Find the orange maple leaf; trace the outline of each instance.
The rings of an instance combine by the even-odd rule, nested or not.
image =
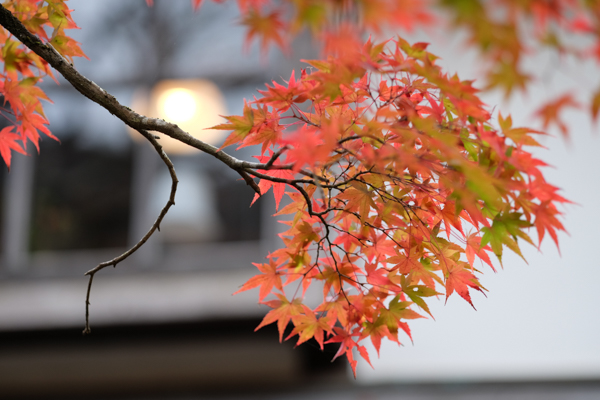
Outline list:
[[[378,356],[380,351],[381,341],[385,336],[390,340],[399,344],[400,344],[397,337],[397,331],[395,334],[391,332],[386,324],[382,318],[378,318],[375,323],[367,322],[364,323],[364,328],[362,334],[362,338],[369,336],[377,352]]]
[[[220,150],[230,145],[241,141],[249,135],[254,126],[255,111],[244,101],[243,116],[226,116],[223,118],[227,119],[228,123],[220,124],[212,127],[209,129],[224,130],[231,130],[233,131],[227,138],[219,150]]]
[[[451,294],[455,291],[475,309],[469,293],[469,287],[477,290],[483,293],[484,289],[473,274],[463,267],[462,263],[450,263],[446,272],[446,301]]]
[[[274,309],[267,313],[261,322],[255,329],[255,331],[276,321],[279,333],[279,340],[282,341],[284,331],[292,317],[299,315],[303,312],[302,304],[300,299],[295,299],[291,302],[283,295],[278,294],[277,296],[280,300],[272,300],[263,303]]]
[[[538,110],[535,114],[543,120],[543,128],[546,129],[552,124],[557,125],[564,137],[568,137],[568,128],[564,122],[560,118],[559,113],[569,107],[580,108],[579,103],[574,100],[571,94],[566,94],[553,101],[547,103]]]
[[[262,301],[272,290],[274,286],[282,292],[283,292],[281,277],[281,273],[278,272],[276,265],[271,258],[268,264],[262,264],[252,263],[263,273],[249,279],[239,290],[232,294],[235,294],[260,286],[259,297],[259,301]]]
[[[242,20],[242,24],[248,27],[245,46],[248,47],[250,43],[255,36],[259,36],[261,52],[266,53],[270,43],[273,42],[277,44],[281,49],[285,50],[287,47],[282,35],[285,31],[285,26],[282,21],[279,12],[275,11],[268,14],[261,14],[257,8],[251,7],[244,16]]]
[[[373,192],[369,190],[368,186],[360,182],[354,181],[350,183],[351,186],[338,196],[338,199],[348,200],[345,209],[350,212],[357,212],[360,216],[363,222],[369,215],[371,208],[377,209],[376,208],[373,198]]]
[[[312,310],[303,304],[304,313],[296,316],[292,316],[292,321],[295,326],[291,333],[287,336],[286,340],[295,335],[299,335],[298,341],[296,345],[298,345],[312,338],[314,338],[320,346],[321,350],[323,350],[324,338],[324,332],[334,333],[332,329],[335,322],[330,316],[322,316],[318,318]]]

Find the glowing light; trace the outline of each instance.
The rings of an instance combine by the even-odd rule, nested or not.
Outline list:
[[[132,108],[142,114],[156,118],[160,118],[176,124],[183,130],[195,137],[209,144],[219,145],[222,141],[226,132],[219,130],[205,129],[226,122],[220,115],[227,115],[224,98],[217,86],[210,81],[202,80],[168,80],[159,82],[150,92],[139,90],[133,97]],[[159,133],[154,132],[161,137],[160,142],[167,153],[176,154],[188,154],[198,151],[193,148]],[[139,138],[138,132],[132,131],[133,138]]]
[[[159,109],[163,111],[166,120],[176,123],[180,123],[188,121],[193,118],[197,110],[197,100],[193,93],[189,90],[180,88],[166,90],[165,92],[161,93],[158,99]]]

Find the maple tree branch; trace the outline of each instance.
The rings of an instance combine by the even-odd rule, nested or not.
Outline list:
[[[92,81],[78,72],[70,62],[66,59],[49,43],[44,43],[36,36],[29,32],[21,22],[9,11],[0,4],[0,24],[10,32],[26,46],[48,63],[56,70],[77,90],[83,95],[101,106],[121,120],[127,125],[134,129],[160,132],[172,138],[206,153],[218,159],[241,175],[244,179],[256,192],[260,194],[258,187],[243,170],[250,169],[292,169],[292,165],[276,165],[243,161],[236,158],[220,150],[216,147],[197,139],[181,129],[178,125],[156,118],[152,118],[139,114],[130,108],[119,103],[116,98]]]
[[[298,173],[302,175],[306,176],[310,178],[316,179],[326,183],[329,183],[329,181],[325,178],[321,176],[315,174],[309,171],[303,170],[299,170]],[[312,181],[298,180],[301,182],[309,182],[312,184],[316,184]]]
[[[366,138],[374,140],[382,144],[386,144],[386,142],[372,135],[368,135],[366,134],[364,135],[356,135],[347,137],[339,140],[338,143],[340,145],[348,141],[357,140],[361,140],[364,138]]]
[[[264,174],[258,175],[254,170],[284,169],[289,170],[293,168],[293,164],[279,165],[272,165],[285,149],[283,148],[273,155],[267,163],[257,163],[240,160],[220,150],[216,147],[197,139],[177,126],[162,119],[152,118],[139,114],[130,108],[119,103],[115,97],[81,74],[49,43],[44,44],[38,37],[29,32],[21,22],[9,11],[0,4],[0,24],[10,32],[26,46],[47,62],[55,69],[77,90],[83,95],[101,106],[133,129],[156,131],[213,156],[240,174],[244,180],[257,194],[261,194],[259,187],[249,174],[272,181],[277,181],[272,177]],[[315,175],[300,171],[300,173],[315,178]],[[328,183],[326,179],[316,176],[317,178]]]
[[[362,175],[375,173],[373,174],[378,174],[376,173],[372,172],[373,168],[372,166],[370,169],[356,173],[354,176],[350,177],[343,181],[334,184],[328,185],[322,185],[322,187],[330,189],[337,189],[341,191],[342,191],[341,187],[346,186],[351,182],[354,181],[358,181],[363,183],[367,183],[357,178],[361,176]]]
[[[270,168],[276,160],[280,157],[282,153],[288,149],[288,148],[287,144],[286,146],[282,146],[277,152],[273,153],[271,157],[268,161],[265,166],[268,168]]]
[[[167,167],[172,181],[169,199],[163,208],[155,221],[145,235],[131,248],[122,254],[108,261],[100,263],[94,268],[84,273],[89,279],[85,302],[86,306],[85,321],[85,328],[82,334],[87,334],[91,333],[89,321],[89,312],[91,288],[94,275],[101,270],[109,266],[116,267],[117,264],[125,260],[143,246],[156,230],[160,230],[160,225],[171,206],[175,205],[175,195],[177,190],[178,180],[173,164],[158,142],[155,136],[147,131],[139,129],[138,132],[144,136],[153,146],[156,151]]]
[[[255,171],[252,169],[245,169],[243,171],[258,178],[267,180],[278,183],[282,183],[287,184],[291,186],[297,183],[304,183],[308,184],[315,185],[314,181],[302,179],[289,179],[276,177],[268,175]]]
[[[28,31],[24,25],[9,11],[0,4],[0,24],[24,44],[61,74],[76,90],[114,115],[127,125],[141,133],[145,138],[151,142],[169,169],[173,182],[171,193],[169,200],[150,229],[142,239],[130,249],[118,257],[100,264],[84,274],[90,277],[86,297],[86,322],[84,333],[90,333],[89,320],[89,301],[94,274],[109,266],[115,266],[139,249],[151,236],[158,228],[167,211],[174,203],[174,199],[177,183],[177,178],[172,164],[153,135],[147,131],[156,131],[213,156],[240,174],[246,182],[256,193],[261,194],[259,187],[250,175],[277,182],[285,183],[297,189],[305,197],[310,215],[321,215],[327,212],[315,213],[312,209],[312,203],[308,194],[298,183],[316,183],[299,180],[283,180],[259,173],[253,170],[285,169],[289,170],[293,168],[293,164],[281,165],[273,164],[286,149],[285,147],[276,152],[267,163],[257,163],[240,160],[220,150],[216,147],[195,138],[175,124],[170,123],[161,119],[152,118],[139,114],[130,108],[119,103],[116,98],[98,85],[77,71],[71,63],[66,59],[49,43],[44,43],[35,35]],[[300,170],[301,174],[329,183],[325,178]]]
[[[251,186],[254,191],[260,196],[262,195],[259,187],[257,184],[249,174],[245,170],[240,168],[241,169],[236,169],[236,170],[242,177],[245,181],[247,185]],[[249,172],[252,173],[252,171]]]

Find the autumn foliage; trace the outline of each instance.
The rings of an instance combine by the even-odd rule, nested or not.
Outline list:
[[[56,140],[47,127],[48,123],[43,111],[41,100],[50,100],[36,84],[46,76],[54,78],[52,71],[46,62],[15,39],[4,29],[0,29],[0,43],[2,43],[2,53],[3,70],[0,74],[0,92],[4,99],[4,104],[10,107],[11,116],[7,116],[15,125],[3,128],[0,132],[0,154],[9,168],[11,160],[11,149],[25,155],[26,144],[30,140],[39,151],[39,131]],[[57,49],[63,56],[72,61],[72,57],[84,56],[77,42],[66,35],[64,30],[77,28],[70,15],[70,11],[64,1],[7,1],[2,4],[21,19],[28,30]]]
[[[535,244],[526,231],[535,226],[540,242],[547,232],[557,243],[556,230],[563,230],[556,205],[566,201],[544,179],[539,167],[546,165],[527,151],[528,146],[539,146],[535,138],[540,132],[513,126],[510,116],[494,122],[470,82],[443,74],[423,42],[411,45],[400,38],[382,43],[367,42],[361,49],[322,61],[309,61],[310,66],[297,80],[293,73],[285,86],[274,82],[252,103],[246,105],[243,117],[228,117],[230,122],[217,127],[233,131],[224,144],[261,145],[261,161],[272,161],[272,168],[257,172],[263,192],[272,187],[278,206],[285,191],[290,201],[276,215],[289,215],[288,230],[280,235],[285,246],[269,255],[269,263],[255,264],[261,273],[246,283],[240,291],[260,287],[259,300],[272,308],[261,325],[277,322],[281,337],[289,321],[295,326],[289,336],[298,335],[298,344],[313,337],[319,344],[340,342],[340,355],[345,353],[354,368],[353,349],[369,360],[361,341],[368,337],[378,351],[383,337],[398,343],[400,330],[410,337],[408,321],[430,313],[427,298],[441,294],[447,298],[455,292],[473,306],[470,291],[485,291],[478,278],[482,263],[493,269],[490,253],[501,259],[505,246],[520,255],[519,240]],[[322,288],[322,303],[312,308],[303,303],[303,295],[312,284]],[[264,301],[271,292],[276,294],[276,300]]]
[[[298,344],[314,338],[319,344],[339,343],[338,356],[345,355],[355,370],[354,349],[369,363],[364,340],[370,340],[378,352],[383,338],[399,343],[411,337],[408,320],[430,316],[429,298],[457,294],[473,307],[472,291],[486,292],[479,279],[483,268],[494,269],[493,255],[501,262],[505,247],[520,255],[523,241],[537,247],[548,234],[558,247],[557,232],[563,230],[558,204],[568,202],[544,178],[541,168],[546,164],[528,152],[543,132],[513,125],[510,115],[493,117],[473,83],[444,73],[424,43],[411,44],[399,37],[381,42],[360,39],[362,32],[380,32],[382,27],[407,29],[434,24],[441,17],[430,10],[434,3],[415,0],[299,1],[238,0],[242,23],[248,26],[248,39],[258,39],[263,50],[274,44],[285,48],[292,36],[306,27],[325,42],[323,59],[309,61],[298,77],[293,71],[286,82],[274,82],[244,105],[243,116],[226,116],[227,122],[216,127],[231,132],[221,148],[255,146],[261,169],[251,170],[262,195],[272,189],[286,231],[280,235],[284,246],[269,255],[265,263],[254,264],[259,272],[238,291],[259,288],[259,301],[271,308],[258,328],[276,322],[281,340],[297,336]],[[599,40],[592,49],[576,49],[561,42],[560,30],[598,39],[600,8],[596,2],[524,0],[438,2],[450,23],[467,30],[470,42],[481,50],[486,61],[486,88],[500,88],[507,94],[525,88],[531,77],[521,70],[521,60],[529,49],[524,34],[532,29],[534,41],[582,57],[600,58]],[[51,137],[40,101],[47,98],[34,83],[52,73],[45,62],[2,31],[4,69],[0,88],[16,125],[0,131],[0,151],[6,164],[10,166],[10,149],[23,153],[28,138],[37,146],[39,130]],[[83,55],[76,42],[64,35],[64,30],[76,27],[63,0],[12,0],[4,4],[32,32],[68,58]],[[564,107],[581,107],[569,94],[550,101],[538,112],[545,128],[555,124],[568,133],[558,114]],[[319,304],[305,303],[305,293],[313,286],[320,292]],[[594,117],[600,107],[599,93],[588,104]],[[191,1],[196,9],[201,1]]]

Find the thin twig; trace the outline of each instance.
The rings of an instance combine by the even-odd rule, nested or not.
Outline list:
[[[90,295],[91,291],[93,278],[96,273],[109,266],[117,267],[115,266],[126,259],[138,250],[141,246],[145,244],[155,231],[160,229],[160,225],[171,206],[175,205],[175,196],[178,183],[178,179],[173,164],[158,142],[152,134],[147,131],[141,129],[137,131],[142,134],[153,146],[167,167],[169,171],[172,182],[169,199],[161,211],[156,220],[144,236],[131,248],[122,254],[108,261],[100,263],[94,268],[84,274],[90,278],[88,285],[85,303],[86,307],[85,318],[85,328],[82,334],[87,334],[91,333],[89,318]]]
[[[265,166],[268,168],[270,168],[274,163],[281,155],[282,153],[288,149],[288,146],[286,145],[284,146],[282,146],[277,152],[273,153],[271,157],[268,161]]]
[[[241,169],[235,169],[242,177],[245,181],[247,185],[249,185],[260,197],[261,195],[261,191],[259,187],[250,175],[244,170],[240,168]]]

